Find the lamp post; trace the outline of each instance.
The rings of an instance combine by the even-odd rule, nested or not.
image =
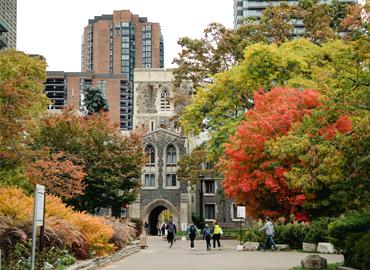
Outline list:
[[[200,204],[199,206],[200,222],[200,226],[202,230],[203,228],[203,223],[204,219],[203,212],[203,189],[204,177],[205,163],[202,162],[201,164],[200,181],[200,187],[199,192],[200,196],[199,203]]]

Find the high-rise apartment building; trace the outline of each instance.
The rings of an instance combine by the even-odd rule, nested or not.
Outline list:
[[[4,44],[4,47],[9,48],[16,48],[16,41],[17,19],[17,0],[1,0],[0,3],[0,49]]]
[[[114,11],[112,15],[107,15],[97,16],[93,19],[89,20],[88,24],[84,29],[81,53],[81,68],[82,72],[91,71],[102,74],[121,74],[126,75],[132,82],[134,74],[134,68],[163,68],[164,64],[164,55],[163,40],[159,23],[153,23],[148,21],[146,17],[140,17],[131,13],[128,9],[127,10]]]
[[[271,0],[234,0],[234,28],[236,28],[240,25],[242,20],[249,17],[259,20],[261,16],[264,9],[271,6],[278,6],[283,1]],[[294,31],[294,35],[300,35],[304,32],[303,24],[302,20],[296,20],[294,23],[295,28]],[[351,3],[355,4],[358,3],[358,0],[336,0],[340,3]],[[287,0],[283,2],[285,2],[290,5],[297,5],[299,1],[295,0]],[[330,4],[333,0],[319,0],[320,3]]]
[[[81,72],[92,72],[95,74],[106,74],[106,76],[118,76],[129,82],[130,88],[133,84],[135,68],[164,68],[164,50],[163,39],[159,23],[155,23],[149,22],[147,18],[133,14],[128,10],[121,10],[119,11],[114,11],[112,15],[101,15],[89,20],[88,24],[84,29],[81,50]],[[133,116],[133,95],[130,93],[122,93],[116,98],[120,104],[120,125],[122,130],[131,130],[133,126],[132,122]]]

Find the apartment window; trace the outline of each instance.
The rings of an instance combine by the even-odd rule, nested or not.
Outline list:
[[[204,205],[205,219],[215,219],[216,215],[216,213],[215,204],[206,204]]]
[[[215,194],[215,189],[216,191],[215,185],[216,187],[215,180],[206,180],[204,181],[205,187],[205,193],[208,194]]]
[[[129,55],[125,55],[125,54],[121,56],[122,58],[122,60],[129,60]]]
[[[147,187],[155,187],[155,174],[145,174],[144,179],[144,186]]]
[[[167,90],[163,90],[161,94],[160,102],[161,110],[162,111],[170,111],[170,103],[169,98],[170,98],[169,94]]]
[[[166,186],[171,187],[176,187],[177,185],[177,183],[176,174],[167,174],[166,177]]]
[[[148,162],[147,165],[154,165],[155,163],[155,150],[153,146],[152,145],[148,145],[145,149],[146,154],[148,158]]]
[[[129,48],[129,43],[122,43],[122,48]]]
[[[130,26],[129,25],[129,22],[121,22],[121,26],[126,27]]]
[[[146,51],[151,51],[151,46],[146,46],[145,49],[146,47]]]
[[[150,130],[151,132],[154,131],[154,125],[155,127],[154,123],[155,125],[154,121],[150,121]]]
[[[167,158],[167,164],[176,164],[177,162],[177,154],[176,149],[173,145],[169,145],[167,148],[166,154]]]
[[[121,69],[122,73],[125,73],[130,71],[130,68],[126,66],[123,66]]]

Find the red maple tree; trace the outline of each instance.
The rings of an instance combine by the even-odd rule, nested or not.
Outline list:
[[[265,150],[265,144],[270,140],[275,140],[279,137],[287,134],[294,124],[299,123],[311,110],[319,105],[318,97],[319,93],[313,90],[307,90],[301,91],[293,89],[278,87],[267,93],[257,92],[254,97],[255,106],[245,114],[245,119],[239,126],[235,134],[229,138],[229,142],[225,144],[225,158],[221,160],[220,167],[224,174],[223,187],[228,196],[246,204],[248,213],[254,217],[268,216],[273,217],[284,216],[288,217],[293,214],[297,218],[305,221],[306,215],[298,210],[305,200],[305,195],[298,189],[289,189],[284,174],[289,171],[289,164],[283,164],[269,155]]]

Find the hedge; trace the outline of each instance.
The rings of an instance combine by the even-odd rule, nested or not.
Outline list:
[[[330,240],[334,245],[334,246],[342,251],[344,256],[344,265],[354,267],[363,270],[370,269],[370,212],[357,212],[355,213],[351,213],[336,220],[329,224],[328,228]]]

